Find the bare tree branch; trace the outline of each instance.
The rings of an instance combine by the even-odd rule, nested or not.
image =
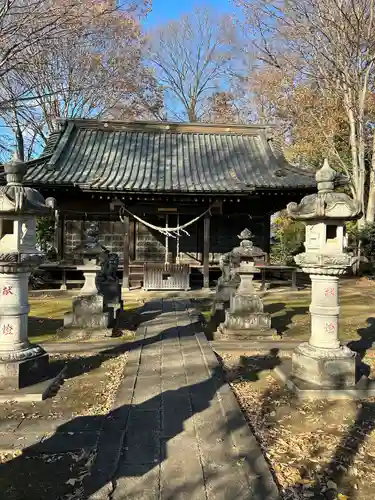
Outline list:
[[[158,80],[164,88],[166,96],[166,101],[173,101],[182,108],[182,112],[174,110],[173,115],[192,121],[199,121],[203,117],[208,98],[216,91],[227,89],[235,67],[235,61],[233,57],[233,50],[235,38],[235,32],[233,24],[228,16],[219,16],[206,8],[197,8],[194,12],[149,33],[149,41],[147,49],[147,58],[150,64],[155,70]]]

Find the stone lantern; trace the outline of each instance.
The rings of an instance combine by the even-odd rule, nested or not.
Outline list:
[[[80,291],[80,295],[98,295],[97,280],[97,275],[100,270],[99,260],[105,249],[99,242],[99,224],[94,221],[88,223],[88,227],[85,231],[85,238],[83,244],[75,250],[82,255],[83,261],[83,265],[77,266],[77,269],[82,271],[85,279],[84,284]]]
[[[304,197],[300,204],[290,203],[287,207],[288,214],[294,219],[304,221],[306,225],[305,244],[305,252],[295,256],[295,261],[311,279],[311,332],[309,341],[298,346],[292,355],[292,379],[296,386],[311,385],[329,389],[353,387],[355,383],[356,363],[355,354],[347,347],[340,344],[338,332],[339,306],[339,276],[344,274],[354,263],[356,258],[346,252],[346,240],[345,221],[358,219],[361,215],[361,208],[358,202],[346,194],[334,191],[334,184],[337,174],[325,160],[323,166],[316,174],[318,193]]]
[[[64,328],[60,333],[63,337],[78,339],[90,337],[103,337],[112,336],[117,317],[122,307],[120,285],[117,276],[119,261],[117,254],[109,252],[99,241],[99,226],[97,222],[93,221],[88,223],[83,244],[75,250],[82,255],[84,264],[76,267],[83,272],[85,280],[84,284],[77,297],[72,300],[72,312],[64,314]]]
[[[223,323],[219,325],[217,333],[215,335],[215,339],[220,340],[227,340],[236,338],[241,339],[245,339],[249,337],[271,335],[275,333],[271,328],[271,319],[270,314],[264,312],[263,303],[260,296],[254,291],[253,281],[254,275],[259,272],[255,265],[255,258],[265,254],[260,248],[254,246],[252,240],[253,235],[247,228],[240,233],[239,238],[241,241],[240,246],[232,249],[232,262],[237,266],[235,272],[239,274],[240,281],[239,285],[234,295],[232,295],[230,302],[230,307],[225,313],[225,319]]]
[[[4,165],[4,169],[6,177],[6,185],[0,188],[0,390],[5,391],[19,389],[36,383],[48,378],[49,368],[48,354],[38,345],[31,344],[28,339],[28,314],[30,309],[28,301],[28,280],[31,272],[38,267],[44,258],[44,254],[36,248],[36,216],[52,215],[56,203],[54,199],[50,198],[45,201],[41,194],[34,189],[23,186],[23,180],[26,170],[25,164],[16,158],[9,163]]]

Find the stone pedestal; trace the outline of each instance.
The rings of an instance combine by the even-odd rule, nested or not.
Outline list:
[[[1,312],[0,321],[0,391],[11,392],[40,382],[49,378],[51,374],[49,368],[49,360],[48,355],[41,346],[31,344],[28,339],[28,314],[30,309],[28,301],[28,281],[30,270],[27,266],[9,264],[1,267],[3,272],[0,273],[0,308]],[[35,262],[42,259],[42,255],[35,254],[28,257]]]
[[[97,282],[98,293],[103,297],[103,306],[106,311],[111,311],[114,319],[122,308],[123,303],[121,297],[121,287],[118,280],[109,280],[105,281],[101,281]]]
[[[79,293],[79,295],[72,300],[72,312],[64,314],[64,328],[60,334],[65,338],[85,339],[93,337],[98,338],[112,336],[113,330],[115,326],[117,314],[121,306],[120,294],[121,292],[118,282],[104,281],[98,281],[98,275],[100,271],[101,267],[93,264],[88,264],[83,266],[77,266],[77,269],[82,270],[85,278],[85,282]]]
[[[269,314],[264,312],[262,300],[255,292],[253,285],[253,278],[255,273],[260,272],[255,268],[254,263],[241,265],[238,271],[240,278],[240,284],[236,292],[232,298],[229,310],[225,311],[225,321],[219,326],[214,340],[232,340],[236,338],[241,339],[246,339],[250,337],[256,337],[269,336],[275,334],[275,330],[271,330],[271,319]]]
[[[11,393],[20,389],[34,385],[50,378],[49,363],[49,358],[47,353],[39,346],[30,345],[30,347],[14,356],[4,355],[4,353],[0,353],[0,392],[7,392]],[[24,355],[26,359],[19,359]]]
[[[311,335],[308,343],[301,344],[294,352],[292,356],[292,377],[297,386],[301,383],[315,385],[324,388],[332,388],[336,389],[354,387],[356,380],[356,355],[347,347],[340,344],[338,333],[339,311],[339,275],[345,271],[345,267],[333,269],[328,267],[315,269],[315,273],[321,272],[321,274],[310,274],[312,284],[310,309],[311,317]]]
[[[72,313],[68,313],[64,315],[64,328],[93,329],[107,329],[113,321],[113,319],[108,311],[104,311],[104,298],[100,295],[81,295],[73,299],[72,307],[73,311]]]
[[[303,343],[294,350],[292,357],[292,378],[298,387],[301,381],[324,388],[344,389],[345,388],[354,387],[356,382],[356,368],[355,353],[345,346],[339,347],[335,349],[327,349],[314,347],[308,343]]]

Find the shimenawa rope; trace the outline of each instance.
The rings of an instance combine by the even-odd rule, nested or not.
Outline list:
[[[180,236],[180,231],[184,232],[185,234],[190,235],[186,229],[184,229],[196,222],[205,215],[211,211],[211,207],[201,214],[195,218],[188,222],[182,225],[179,225],[175,227],[169,227],[167,228],[159,226],[154,225],[150,223],[135,215],[123,206],[120,209],[119,215],[121,222],[124,222],[124,212],[135,218],[138,221],[148,227],[161,233],[161,234],[175,238]]]

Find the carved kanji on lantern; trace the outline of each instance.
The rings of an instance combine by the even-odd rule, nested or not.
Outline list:
[[[328,287],[330,288],[325,288],[324,293],[324,294],[326,297],[331,296],[335,296],[335,291],[333,287]]]
[[[13,295],[13,290],[12,292],[13,287],[11,286],[4,286],[2,290],[2,295],[4,296]]]
[[[13,333],[13,326],[9,324],[5,324],[4,326],[3,324],[3,334],[6,335],[12,335]]]
[[[326,333],[333,333],[335,330],[335,324],[332,322],[329,322],[325,323],[324,329]]]

